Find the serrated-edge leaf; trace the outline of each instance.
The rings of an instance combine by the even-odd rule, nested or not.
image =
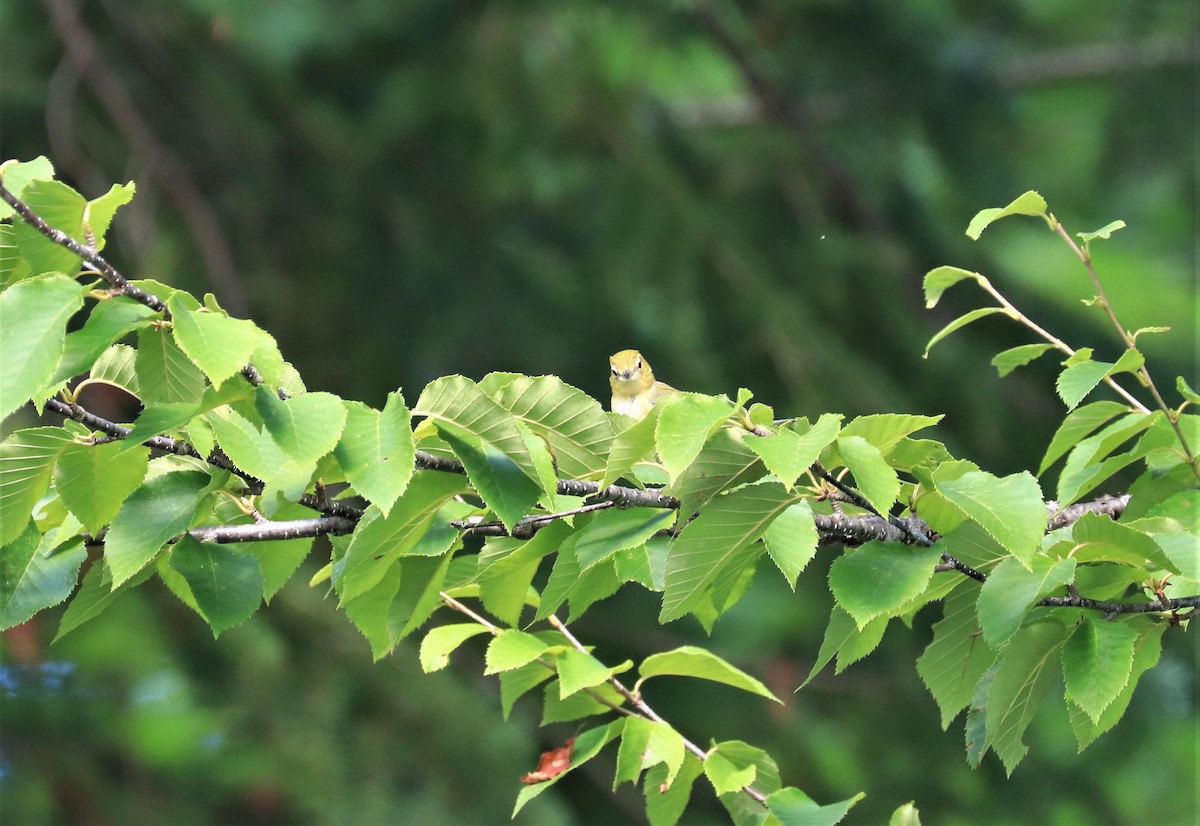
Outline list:
[[[1017,632],[1034,602],[1054,589],[1070,582],[1073,578],[1076,562],[1071,557],[1055,561],[1039,555],[1033,559],[1031,568],[1027,568],[1015,558],[1005,558],[992,570],[982,587],[977,605],[981,629],[988,644],[997,649],[1003,647]]]
[[[670,651],[653,654],[646,658],[639,667],[639,684],[652,677],[668,675],[685,676],[721,683],[776,701],[781,702],[763,683],[709,651],[695,646],[682,646]]]
[[[995,653],[986,643],[980,630],[975,605],[979,591],[973,587],[959,587],[945,599],[942,619],[933,625],[933,639],[916,661],[918,673],[940,709],[942,730],[946,730],[953,719],[969,704],[976,684],[995,659]]]
[[[347,412],[347,420],[334,453],[355,490],[378,507],[385,516],[406,488],[413,474],[415,453],[409,412],[399,392],[389,393],[383,411],[377,411],[360,402],[348,401],[343,402]]]
[[[261,605],[263,592],[263,575],[256,558],[229,545],[198,541],[186,534],[170,551],[169,566],[186,580],[197,606],[212,629],[215,639],[224,631],[249,619]]]
[[[941,552],[938,547],[916,548],[873,540],[841,556],[832,564],[829,574],[829,584],[839,606],[851,616],[860,630],[876,617],[890,615],[924,590],[932,576]]]
[[[63,536],[61,543],[56,535],[41,536],[33,523],[29,523],[16,539],[0,548],[0,630],[5,630],[26,621],[42,610],[58,604],[67,598],[75,588],[79,570],[87,554],[79,536]]]
[[[1019,367],[1024,366],[1035,360],[1048,351],[1054,348],[1052,344],[1036,343],[1013,347],[1003,351],[994,356],[991,363],[997,370],[1000,377],[1006,376]]]
[[[968,312],[951,321],[935,334],[927,343],[922,358],[927,358],[930,351],[936,344],[954,332],[979,319],[994,314],[1003,314],[1013,318],[1013,312],[1003,307],[983,307]]]
[[[32,510],[49,488],[56,461],[61,454],[74,441],[72,436],[65,428],[45,426],[16,431],[0,444],[0,545],[8,544],[20,536],[31,516]]]
[[[1037,475],[1041,476],[1059,458],[1064,455],[1081,440],[1116,416],[1129,411],[1128,406],[1117,402],[1104,400],[1091,403],[1078,408],[1070,412],[1056,431],[1040,464]]]
[[[1042,622],[1025,627],[1013,638],[1000,662],[987,694],[986,730],[988,743],[1000,758],[1009,776],[1028,750],[1022,741],[1022,736],[1057,677],[1057,669],[1050,668],[1071,629],[1054,622]]]
[[[1044,216],[1047,214],[1047,205],[1043,197],[1035,191],[1027,191],[1002,208],[990,208],[982,210],[973,217],[965,233],[974,240],[978,240],[983,231],[992,223],[1004,217],[1011,215]]]
[[[1046,530],[1047,516],[1041,491],[1036,479],[1026,471],[999,478],[983,471],[972,471],[956,479],[937,482],[937,491],[948,501],[981,526],[1008,551],[1028,568]]]
[[[513,670],[529,664],[545,653],[550,646],[536,635],[514,629],[506,629],[495,635],[489,644],[485,657],[485,676]]]
[[[1101,621],[1085,616],[1063,646],[1062,659],[1067,697],[1084,711],[1094,722],[1098,722],[1102,713],[1122,691],[1130,676],[1134,657],[1134,646],[1139,636],[1137,630],[1125,623]]]
[[[448,665],[450,655],[468,639],[488,632],[487,628],[476,623],[459,623],[435,627],[428,632],[422,640],[419,651],[419,659],[423,672],[428,673],[440,670]]]
[[[878,513],[886,517],[899,495],[900,483],[896,470],[890,466],[878,448],[860,436],[848,436],[843,433],[837,440],[838,450],[844,462],[853,475],[857,487]]]
[[[51,381],[64,349],[67,323],[83,303],[82,287],[72,279],[59,274],[22,281],[0,292],[0,382],[0,421],[18,409]]]
[[[978,282],[983,278],[977,273],[956,267],[944,265],[928,272],[924,277],[923,284],[927,310],[934,308],[947,288],[965,279],[972,279]]]

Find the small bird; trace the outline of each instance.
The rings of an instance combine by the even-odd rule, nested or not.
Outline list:
[[[679,391],[665,383],[656,380],[649,364],[637,350],[627,349],[610,356],[612,397],[611,410],[640,420],[645,417],[658,399],[662,396]]]

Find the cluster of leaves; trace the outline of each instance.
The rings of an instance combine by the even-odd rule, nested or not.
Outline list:
[[[917,666],[948,724],[965,708],[969,759],[994,749],[1010,771],[1025,753],[1022,735],[1061,667],[1081,748],[1119,720],[1141,675],[1157,661],[1161,633],[1198,599],[1173,597],[1166,590],[1199,586],[1193,445],[1200,441],[1198,417],[1109,401],[1076,406],[1099,383],[1145,366],[1133,355],[1105,365],[1073,350],[1058,386],[1071,411],[1047,452],[1038,476],[1066,455],[1058,486],[1059,508],[1079,502],[1124,467],[1143,466],[1117,521],[1092,509],[1053,527],[1038,479],[1026,472],[998,478],[917,434],[940,418],[899,414],[783,420],[743,389],[735,399],[691,393],[667,396],[640,422],[606,412],[599,402],[555,377],[494,373],[477,382],[458,375],[435,379],[408,405],[397,391],[381,409],[307,389],[268,333],[204,300],[154,281],[127,282],[99,254],[113,212],[133,195],[132,184],[89,202],[54,178],[42,159],[0,167],[8,223],[0,223],[0,418],[29,403],[66,421],[15,431],[0,444],[0,627],[10,627],[68,599],[58,637],[101,614],[121,594],[156,577],[219,634],[254,614],[300,566],[320,534],[329,537],[333,555],[312,583],[330,589],[378,658],[421,631],[420,665],[433,672],[470,638],[489,633],[485,672],[499,675],[504,716],[519,698],[540,688],[544,723],[594,720],[525,779],[516,810],[617,739],[616,783],[642,781],[651,823],[674,823],[703,775],[737,822],[837,823],[858,798],[822,807],[782,780],[770,755],[740,740],[699,747],[644,702],[640,688],[647,679],[672,675],[710,680],[776,700],[761,682],[703,648],[685,647],[644,658],[631,688],[619,679],[635,664],[606,665],[555,613],[567,604],[570,622],[629,582],[662,594],[661,623],[691,615],[708,629],[738,601],[765,556],[792,587],[821,544],[846,543],[828,578],[836,602],[814,674],[836,657],[838,671],[873,651],[893,618],[906,623],[928,602],[944,601],[944,615]],[[141,405],[131,423],[112,422],[87,410],[88,389],[101,383],[122,389]],[[931,303],[952,283],[979,275],[943,267],[926,278]],[[1001,370],[1029,361],[1054,344],[1000,354]],[[425,628],[438,610],[456,612],[466,620]],[[934,340],[992,311],[959,318]]]

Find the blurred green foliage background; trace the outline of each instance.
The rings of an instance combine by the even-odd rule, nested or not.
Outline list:
[[[1111,361],[1119,347],[1100,312],[1079,307],[1091,293],[1084,270],[1038,220],[1008,219],[972,243],[962,233],[975,211],[1037,188],[1072,233],[1124,218],[1129,227],[1094,248],[1098,268],[1125,326],[1170,325],[1173,331],[1141,340],[1160,385],[1197,377],[1198,13],[1188,0],[994,0],[984,3],[782,0],[636,3],[151,0],[28,0],[0,5],[0,155],[50,155],[61,175],[91,198],[118,180],[136,179],[139,196],[119,214],[107,256],[127,274],[215,293],[224,306],[270,330],[311,387],[378,404],[399,385],[410,403],[432,377],[504,370],[554,374],[604,399],[607,354],[637,346],[672,385],[716,393],[747,387],[781,414],[947,413],[940,438],[995,474],[1033,467],[1062,416],[1049,358],[1000,381],[987,360],[1030,337],[993,316],[920,357],[930,335],[983,297],[954,290],[933,313],[922,308],[920,277],[943,262],[979,270],[1043,326]],[[160,587],[145,588],[52,648],[54,620],[46,616],[3,637],[0,818],[10,823],[490,823],[507,821],[520,776],[573,729],[541,729],[529,698],[502,724],[495,680],[481,678],[481,647],[467,647],[447,673],[420,675],[411,643],[379,664],[333,602],[299,576],[265,611],[214,643],[201,622]],[[770,750],[786,778],[824,803],[869,791],[850,821],[874,824],[911,799],[929,823],[1187,823],[1198,809],[1196,635],[1169,632],[1162,665],[1147,676],[1121,726],[1078,757],[1061,700],[1047,704],[1029,737],[1033,752],[1008,780],[991,757],[978,772],[965,767],[960,721],[944,732],[913,667],[938,611],[892,631],[870,659],[792,694],[812,666],[828,614],[823,553],[792,593],[765,572],[709,642],[789,700],[781,711],[717,686],[667,683],[648,699],[693,740],[741,738]],[[654,625],[655,597],[629,586],[576,625],[610,663],[701,639],[695,624]],[[612,795],[610,754],[522,811],[518,823],[638,823],[640,798],[628,787]],[[701,791],[684,820],[719,822],[721,808]]]

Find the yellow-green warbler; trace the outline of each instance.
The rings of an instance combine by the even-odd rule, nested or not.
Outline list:
[[[650,366],[637,350],[627,349],[610,356],[612,397],[611,410],[640,420],[645,417],[658,399],[662,396],[679,391],[665,383],[656,380]]]

